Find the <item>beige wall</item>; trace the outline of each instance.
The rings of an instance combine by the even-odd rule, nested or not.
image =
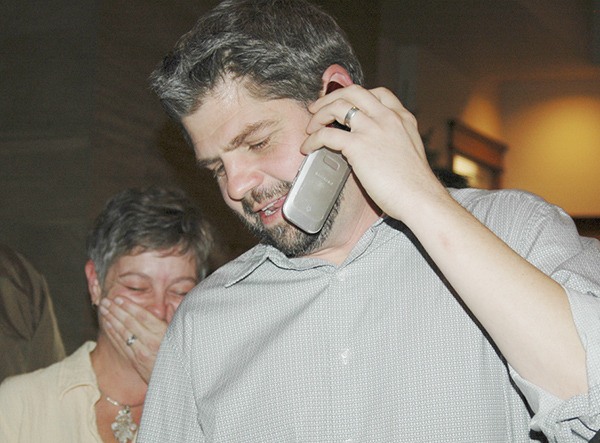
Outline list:
[[[555,80],[532,82],[509,83],[503,86],[500,105],[503,122],[504,140],[511,146],[506,158],[506,171],[503,183],[505,187],[513,187],[527,189],[562,207],[573,216],[580,217],[592,216],[600,217],[600,79],[592,80]]]
[[[600,217],[600,96],[600,77],[591,76],[582,78],[526,79],[500,82],[496,79],[489,80],[472,94],[460,118],[483,133],[502,140],[510,147],[505,157],[505,172],[502,178],[502,187],[522,189],[533,192],[562,207],[573,217]]]
[[[385,34],[379,42],[379,82],[391,88],[417,117],[421,134],[427,137],[427,148],[432,152],[434,164],[441,167],[447,166],[447,120],[457,118],[484,134],[508,145],[501,185],[506,188],[517,188],[533,192],[562,207],[574,217],[600,217],[600,67],[583,70],[563,70],[555,73],[551,66],[545,70],[497,75],[493,70],[487,73],[483,70],[472,72],[464,71],[465,63],[458,57],[451,60],[434,53],[424,46],[399,44]],[[461,34],[448,37],[456,39],[456,46],[460,45]]]

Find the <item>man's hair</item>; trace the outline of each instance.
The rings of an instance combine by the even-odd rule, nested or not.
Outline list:
[[[201,106],[203,99],[225,79],[239,80],[256,99],[293,99],[306,105],[316,100],[322,87],[322,74],[331,64],[339,64],[348,71],[354,83],[363,84],[363,74],[359,62],[344,33],[332,17],[317,7],[303,0],[227,0],[222,2],[197,22],[193,29],[181,38],[172,52],[167,55],[151,76],[152,89],[157,93],[169,115],[178,121],[192,113]]]
[[[133,188],[122,191],[109,200],[96,219],[87,239],[87,256],[94,262],[100,283],[103,284],[108,270],[120,256],[142,253],[148,251],[171,251],[175,254],[183,255],[191,252],[195,259],[198,279],[202,279],[208,271],[209,263],[209,255],[213,246],[213,236],[212,229],[199,208],[188,199],[184,192],[178,189],[153,186],[146,188]]]

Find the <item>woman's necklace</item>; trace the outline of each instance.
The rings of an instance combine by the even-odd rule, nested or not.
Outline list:
[[[144,402],[134,405],[127,405],[120,403],[101,392],[107,401],[113,405],[121,408],[116,415],[115,420],[111,425],[114,437],[120,443],[126,443],[134,438],[137,429],[137,425],[133,420],[131,414],[131,408],[134,407],[141,406]]]

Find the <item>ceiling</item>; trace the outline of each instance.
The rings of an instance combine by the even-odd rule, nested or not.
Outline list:
[[[597,76],[600,71],[600,0],[412,0],[408,1],[382,0],[382,12],[381,23],[386,35],[399,45],[416,45],[451,63],[462,71],[481,76],[491,75],[503,78],[546,75]]]

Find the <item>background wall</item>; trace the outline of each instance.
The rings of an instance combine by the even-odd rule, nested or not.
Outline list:
[[[68,352],[96,333],[84,278],[85,235],[95,215],[109,197],[123,188],[159,183],[180,185],[199,202],[220,231],[222,243],[219,261],[234,257],[255,243],[223,203],[212,178],[195,167],[193,155],[148,88],[148,74],[200,14],[216,4],[217,0],[186,0],[155,2],[136,0],[53,0],[30,2],[5,0],[0,5],[0,240],[23,253],[47,276]],[[322,6],[336,16],[349,37],[364,65],[368,86],[383,85],[395,91],[418,118],[436,162],[446,163],[446,121],[457,117],[479,130],[509,144],[504,185],[532,190],[563,206],[576,215],[599,215],[600,180],[594,175],[600,149],[599,118],[599,0],[511,0],[497,1],[389,0],[318,0]]]
[[[97,64],[98,11],[94,2],[84,0],[79,2],[58,1],[38,2],[8,1],[0,4],[0,162],[0,240],[25,254],[48,279],[66,341],[71,344],[92,333],[91,320],[83,282],[84,236],[91,205],[93,162],[91,158],[94,105],[93,89]]]
[[[540,81],[525,81],[503,84],[500,107],[503,120],[504,138],[511,148],[508,152],[506,160],[507,167],[503,182],[505,187],[521,187],[544,196],[565,209],[573,216],[580,217],[600,216],[600,80],[574,79],[556,80],[551,79]]]
[[[597,173],[600,156],[600,0],[554,0],[542,2],[527,0],[484,1],[480,2],[425,0],[419,2],[382,0],[382,30],[379,51],[379,82],[391,86],[419,119],[421,131],[438,166],[447,166],[447,119],[457,118],[480,132],[508,145],[502,187],[523,189],[533,192],[562,207],[575,217],[600,217],[600,178]]]

